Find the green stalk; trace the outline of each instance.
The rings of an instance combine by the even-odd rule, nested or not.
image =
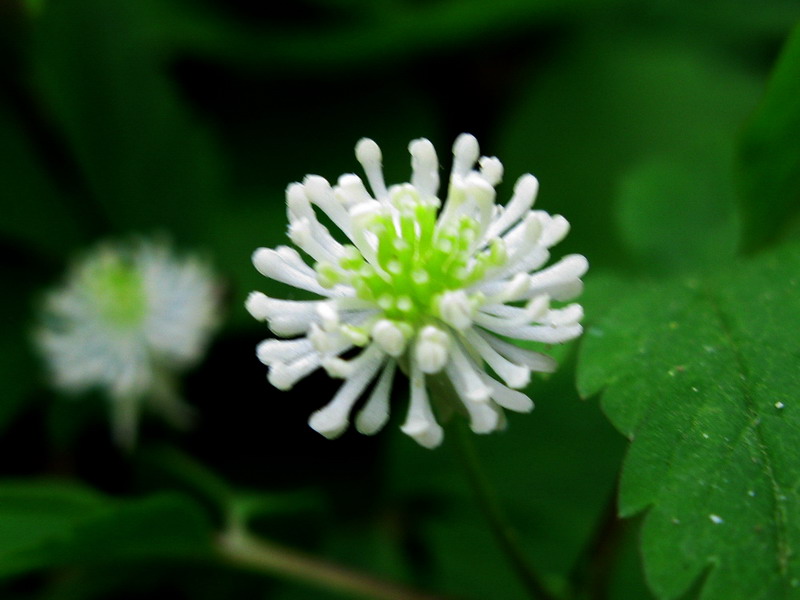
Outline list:
[[[527,591],[530,597],[536,600],[555,600],[555,596],[548,591],[541,581],[526,557],[523,551],[515,530],[510,524],[503,511],[493,488],[481,464],[473,440],[474,435],[467,428],[466,424],[460,421],[455,426],[456,449],[461,462],[465,469],[468,480],[480,508],[498,545],[506,557],[510,565]]]
[[[223,560],[237,566],[247,568],[329,591],[338,591],[346,598],[369,598],[375,600],[443,600],[442,597],[423,593],[324,561],[312,556],[256,537],[239,526],[232,526],[217,539],[217,549]]]

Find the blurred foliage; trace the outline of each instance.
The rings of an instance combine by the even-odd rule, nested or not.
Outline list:
[[[643,405],[692,405],[675,417],[690,418],[693,399],[662,367],[691,361],[702,348],[701,335],[718,336],[713,319],[695,310],[687,277],[726,295],[725,315],[745,324],[755,384],[771,388],[797,356],[791,251],[778,249],[744,264],[740,250],[758,251],[796,237],[800,124],[798,34],[780,51],[800,13],[795,0],[613,0],[309,0],[293,3],[205,0],[13,0],[0,4],[0,168],[5,211],[0,223],[0,274],[8,283],[0,300],[0,375],[4,384],[0,415],[0,595],[13,600],[279,598],[340,597],[221,565],[210,556],[212,536],[233,506],[245,511],[254,530],[280,542],[423,589],[466,598],[525,597],[482,522],[449,443],[435,453],[422,449],[396,430],[403,410],[375,440],[352,434],[330,443],[307,429],[306,417],[330,397],[337,384],[317,374],[288,394],[269,388],[252,348],[267,333],[240,308],[250,289],[284,296],[288,291],[258,275],[248,261],[254,248],[285,243],[284,188],[310,172],[332,179],[357,167],[351,148],[364,135],[382,144],[388,180],[403,181],[409,172],[406,144],[419,135],[433,140],[443,157],[458,133],[469,130],[507,167],[499,198],[507,198],[517,176],[532,171],[541,180],[540,207],[566,215],[574,229],[559,251],[584,253],[593,265],[584,297],[589,332],[581,360],[582,389],[589,394],[609,386],[603,405],[613,424],[630,436]],[[198,412],[197,428],[183,435],[146,420],[139,452],[126,457],[111,445],[101,398],[67,400],[50,392],[29,343],[38,302],[76,253],[103,237],[157,232],[209,257],[227,284],[228,320],[203,364],[187,377],[183,390]],[[558,375],[531,384],[536,412],[512,416],[508,432],[477,441],[482,457],[533,562],[554,590],[583,586],[582,599],[646,599],[635,526],[615,519],[613,499],[625,445],[593,400],[581,401],[574,390],[575,352],[567,351]],[[689,598],[759,598],[716,573],[767,566],[737,560],[735,535],[758,515],[726,520],[726,530],[699,516],[696,545],[656,526],[670,500],[697,517],[696,488],[656,474],[671,436],[684,432],[674,422],[635,442],[626,462],[621,510],[627,515],[647,507],[655,492],[632,497],[635,482],[669,486],[645,519],[644,548],[649,586],[659,597],[674,598],[694,583]],[[743,416],[720,390],[718,428]],[[722,356],[701,377],[732,386]],[[767,443],[786,458],[798,455],[790,434]],[[786,542],[794,541],[799,523],[795,508],[786,508]],[[756,481],[765,474],[744,458],[729,484],[736,485],[750,468]],[[644,337],[659,360],[643,361],[635,354]],[[714,497],[722,506],[742,511],[719,484]],[[775,476],[784,490],[792,481],[782,463]],[[706,582],[691,579],[718,562]],[[636,443],[658,455],[651,465]]]

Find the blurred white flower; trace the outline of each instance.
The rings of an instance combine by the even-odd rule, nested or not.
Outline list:
[[[102,245],[87,254],[73,266],[64,285],[46,296],[35,340],[45,358],[54,386],[64,392],[75,393],[95,388],[107,393],[111,401],[113,433],[118,444],[130,448],[135,443],[139,413],[145,401],[177,425],[186,425],[191,413],[176,393],[175,375],[199,360],[219,319],[218,290],[210,269],[198,259],[176,256],[165,244],[142,240],[131,244]]]
[[[333,187],[322,177],[310,176],[287,187],[289,237],[313,262],[313,269],[293,247],[259,248],[253,255],[254,265],[263,275],[323,297],[318,300],[290,301],[270,298],[259,292],[251,293],[245,306],[255,318],[266,321],[274,334],[291,340],[266,339],[257,349],[258,358],[270,368],[269,381],[283,391],[319,367],[345,381],[330,403],[310,416],[310,427],[332,439],[346,430],[353,407],[372,382],[377,381],[355,419],[355,427],[364,434],[375,434],[388,420],[391,383],[398,365],[410,378],[410,405],[402,430],[429,449],[441,443],[443,434],[429,402],[426,379],[443,375],[455,391],[475,433],[487,433],[504,427],[503,409],[526,413],[534,407],[530,399],[516,389],[527,387],[532,371],[550,372],[557,366],[550,357],[512,344],[503,338],[557,344],[581,335],[582,308],[578,303],[551,309],[550,300],[567,301],[579,295],[588,263],[582,255],[570,255],[544,270],[550,248],[566,235],[570,224],[562,217],[531,209],[539,184],[530,173],[517,180],[511,200],[504,206],[495,205],[495,187],[502,178],[503,166],[497,158],[480,157],[476,138],[463,133],[453,145],[454,160],[446,201],[438,199],[439,165],[433,145],[424,138],[410,143],[412,182],[387,187],[383,179],[381,150],[373,140],[362,139],[355,149],[372,191],[371,195],[358,175],[346,174]],[[332,235],[319,218],[323,214],[345,237]],[[351,359],[341,357],[355,347],[362,349]]]

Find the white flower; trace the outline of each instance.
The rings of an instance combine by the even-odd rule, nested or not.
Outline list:
[[[310,416],[310,426],[331,439],[346,430],[354,406],[373,381],[377,380],[355,419],[356,429],[369,435],[380,430],[388,419],[390,390],[397,364],[410,376],[410,405],[402,430],[425,447],[436,447],[444,438],[429,401],[426,378],[444,373],[469,417],[473,432],[488,433],[504,426],[503,409],[526,413],[534,407],[530,399],[516,389],[527,386],[532,371],[551,372],[556,366],[551,357],[510,344],[504,337],[556,345],[581,335],[581,305],[550,308],[550,300],[567,301],[580,294],[588,263],[582,255],[571,255],[544,269],[551,247],[565,236],[570,225],[563,217],[532,209],[539,182],[530,173],[519,178],[507,206],[495,205],[495,190],[504,170],[497,158],[480,157],[476,138],[463,133],[453,147],[454,160],[446,201],[439,200],[439,164],[433,145],[426,139],[413,140],[409,147],[412,160],[412,182],[387,187],[383,178],[380,149],[374,141],[362,138],[355,149],[372,191],[371,195],[358,175],[345,174],[334,187],[321,177],[311,175],[287,188],[289,236],[313,263],[313,269],[294,248],[258,249],[253,256],[254,265],[263,275],[320,296],[319,300],[287,301],[252,292],[246,301],[247,310],[257,319],[266,321],[274,334],[291,340],[266,339],[257,349],[258,358],[270,367],[269,381],[284,391],[320,366],[345,381],[330,403]],[[334,236],[318,218],[323,215],[344,234]],[[341,358],[355,347],[361,349],[353,358]]]
[[[190,414],[176,394],[173,380],[175,373],[190,366],[201,358],[211,333],[218,322],[218,297],[216,284],[208,267],[194,258],[178,258],[163,244],[142,241],[129,245],[103,245],[89,253],[74,265],[64,285],[46,296],[35,341],[45,357],[54,386],[63,391],[74,393],[96,388],[108,394],[112,402],[112,420],[116,442],[130,448],[135,441],[139,412],[142,402],[148,401],[178,424],[184,423]]]

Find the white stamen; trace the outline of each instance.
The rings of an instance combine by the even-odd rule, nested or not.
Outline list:
[[[459,343],[452,343],[451,358],[447,365],[447,372],[460,396],[467,400],[480,402],[484,402],[488,400],[490,391],[481,381],[478,375],[479,370],[463,351]]]
[[[437,373],[447,364],[448,354],[451,344],[450,336],[444,331],[434,326],[428,325],[423,328],[418,334],[415,346],[415,357],[419,362],[419,367],[422,372],[430,374]]]
[[[382,156],[380,148],[373,140],[367,138],[363,138],[356,144],[356,158],[363,168],[373,192],[376,198],[382,201],[386,200],[388,196],[382,169]]]
[[[513,195],[503,211],[490,227],[486,234],[487,241],[493,238],[501,235],[531,209],[537,195],[539,186],[538,181],[533,175],[527,174],[519,178],[516,182]]]
[[[536,341],[551,344],[560,344],[580,336],[583,331],[581,325],[573,325],[560,327],[546,326],[534,326],[520,327],[516,325],[510,325],[502,319],[479,313],[474,320],[477,324],[495,333],[519,340]]]
[[[475,137],[469,134],[463,133],[456,140],[453,147],[454,161],[452,169],[452,174],[462,177],[465,177],[475,164],[479,156],[479,146]]]
[[[419,365],[419,357],[415,356],[411,359],[410,404],[406,419],[400,429],[406,434],[415,439],[418,443],[427,448],[434,448],[441,444],[443,437],[443,431],[436,421],[430,406],[425,385],[424,375]]]
[[[516,301],[525,298],[530,286],[530,277],[525,273],[517,273],[511,280],[482,282],[473,287],[485,295],[487,304],[501,304],[507,302]]]
[[[529,276],[529,288],[525,296],[529,298],[545,293],[556,299],[561,300],[570,299],[564,293],[571,291],[582,290],[582,284],[577,281],[588,269],[588,261],[583,255],[568,255],[555,264],[543,270]]]
[[[557,362],[547,355],[520,347],[500,339],[493,335],[481,330],[476,330],[481,337],[499,353],[512,362],[525,366],[534,371],[544,373],[549,373],[554,372],[557,366]]]
[[[530,381],[530,369],[526,367],[515,364],[502,355],[474,330],[465,332],[465,338],[469,343],[480,355],[483,360],[512,388],[522,388],[528,385]]]
[[[322,234],[323,226],[318,224],[316,228],[309,219],[303,218],[294,221],[289,228],[289,236],[296,246],[297,246],[316,261],[325,262],[336,264],[338,260],[344,253],[343,247],[331,237]]]
[[[388,420],[390,415],[389,407],[391,387],[397,363],[390,360],[385,365],[380,377],[364,407],[358,414],[355,421],[356,428],[361,434],[373,435],[382,429]]]
[[[481,380],[489,387],[492,400],[502,407],[515,412],[526,413],[532,411],[534,407],[533,401],[525,394],[516,390],[512,390],[494,379],[487,374],[481,373]]]
[[[245,308],[254,318],[260,321],[264,321],[268,318],[269,312],[269,297],[260,292],[254,291],[249,294],[245,302]]]
[[[327,331],[332,331],[340,325],[340,320],[338,311],[335,302],[319,302],[316,306],[316,312],[319,317],[323,329]]]
[[[336,199],[332,189],[328,181],[322,177],[314,175],[310,175],[305,178],[303,183],[307,195],[311,201],[327,214],[337,227],[349,237],[351,234],[351,222],[346,208]]]
[[[582,306],[578,304],[572,304],[563,308],[550,310],[542,320],[542,324],[548,324],[554,326],[565,326],[572,325],[581,321],[584,315]]]
[[[473,432],[477,434],[487,434],[497,430],[500,426],[501,420],[501,410],[491,402],[485,402],[465,401],[464,405],[468,412],[470,417],[470,427]]]
[[[290,362],[313,351],[314,347],[308,337],[294,340],[284,340],[268,339],[259,343],[256,348],[256,354],[259,360],[264,364],[268,366],[277,362]]]
[[[313,353],[303,356],[289,363],[283,362],[274,362],[270,367],[268,378],[269,382],[275,387],[282,391],[286,391],[292,388],[296,382],[305,377],[318,368],[321,362],[321,355]]]
[[[412,157],[412,179],[411,184],[420,191],[423,197],[435,197],[438,191],[439,184],[438,159],[434,148],[431,142],[426,139],[418,139],[411,142],[409,146],[409,151]]]
[[[438,304],[439,314],[443,321],[458,330],[464,330],[468,328],[472,325],[472,315],[474,311],[473,307],[466,293],[462,290],[446,291],[440,298]]]
[[[400,327],[395,323],[386,319],[380,319],[374,325],[371,332],[372,337],[382,350],[391,356],[398,357],[405,351],[408,341],[408,337]]]
[[[373,200],[369,194],[361,178],[354,174],[344,174],[338,180],[337,185],[334,189],[334,194],[336,198],[345,208],[349,209],[356,205]]]
[[[526,325],[538,320],[543,317],[549,310],[549,297],[545,294],[536,297],[530,300],[523,309],[518,307],[502,304],[482,305],[479,311],[495,316],[501,317],[508,320],[508,322],[520,325]]]
[[[356,375],[361,371],[365,369],[375,361],[377,357],[382,359],[384,355],[383,351],[375,344],[371,344],[357,356],[349,360],[345,360],[337,357],[327,357],[322,360],[322,365],[331,377],[337,378],[348,379]]]
[[[546,247],[549,248],[558,243],[568,234],[570,227],[569,223],[562,215],[552,215],[546,224],[542,233],[541,244]]]
[[[503,166],[500,160],[495,157],[488,157],[484,156],[479,159],[480,173],[491,186],[496,186],[501,182],[503,174]]]
[[[377,372],[384,360],[385,356],[376,346],[370,346],[352,362],[358,362],[358,367],[339,389],[333,399],[326,406],[312,414],[309,420],[309,425],[315,430],[327,438],[332,439],[340,436],[347,428],[349,421],[349,415],[353,406]]]

